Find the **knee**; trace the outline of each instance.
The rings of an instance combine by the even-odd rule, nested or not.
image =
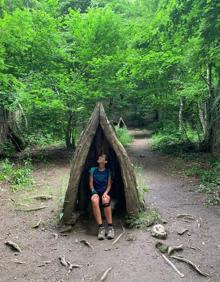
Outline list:
[[[102,206],[105,208],[110,206],[110,199],[111,201],[110,196],[106,196],[106,197],[102,199]]]
[[[92,205],[97,206],[99,205],[99,196],[96,194],[92,196],[91,199]]]
[[[105,204],[103,203],[108,203],[112,200],[111,199],[109,195],[107,195],[103,198],[102,199],[102,203]]]

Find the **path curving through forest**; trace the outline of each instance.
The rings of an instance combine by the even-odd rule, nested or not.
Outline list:
[[[76,227],[72,232],[62,235],[58,231],[54,221],[58,211],[59,197],[55,197],[61,187],[66,188],[70,169],[68,156],[61,153],[51,162],[46,162],[36,165],[34,171],[35,182],[38,190],[38,194],[43,194],[48,188],[54,193],[54,199],[47,202],[47,208],[31,213],[27,213],[15,211],[14,207],[8,204],[15,195],[5,190],[1,194],[1,201],[0,212],[1,216],[0,237],[0,282],[6,282],[17,281],[21,282],[31,281],[35,282],[50,281],[72,281],[76,282],[85,281],[98,281],[105,270],[112,266],[106,281],[123,282],[173,282],[186,281],[201,282],[206,281],[216,282],[220,281],[220,230],[219,219],[220,211],[218,207],[205,207],[203,194],[195,192],[198,186],[197,180],[191,177],[187,177],[175,168],[175,158],[150,149],[150,134],[146,131],[136,129],[130,131],[134,136],[134,142],[126,149],[134,164],[142,167],[142,179],[149,186],[150,190],[145,196],[146,203],[158,209],[163,218],[167,220],[168,237],[166,243],[172,245],[184,244],[184,250],[182,255],[200,266],[203,271],[212,274],[207,278],[200,276],[187,265],[180,262],[173,261],[178,268],[186,276],[182,279],[165,261],[155,248],[156,239],[151,236],[149,230],[126,230],[126,234],[113,246],[111,240],[97,241],[95,224],[88,225],[83,223]],[[60,264],[59,256],[65,256],[68,261],[83,266],[70,272]],[[22,247],[22,253],[14,254],[4,243],[8,239],[16,242]],[[185,213],[193,215],[197,219],[186,222],[182,219],[178,219],[176,215]],[[80,243],[80,239],[85,239],[93,245],[93,250]],[[42,225],[37,229],[31,228],[37,221],[42,218]],[[182,228],[186,228],[190,231],[181,236],[176,233]],[[116,236],[122,232],[120,224],[116,223]],[[135,239],[130,242],[129,233]],[[26,192],[19,192],[19,196]]]

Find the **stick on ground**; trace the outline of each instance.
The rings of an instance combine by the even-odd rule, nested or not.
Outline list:
[[[6,241],[5,244],[9,246],[13,251],[21,252],[21,248],[17,245],[19,244],[14,243],[16,242],[10,241]]]
[[[187,259],[183,257],[177,256],[172,255],[171,257],[177,260],[184,262],[188,264],[201,275],[207,277],[209,276],[209,274],[201,271],[198,267],[198,266],[194,264],[194,263]]]
[[[125,233],[125,229],[123,225],[121,224],[123,232],[112,242],[112,245],[115,245],[119,240]]]
[[[106,279],[108,274],[112,269],[112,267],[111,267],[107,269],[103,274],[99,281],[99,282],[104,281],[106,280],[104,279]]]
[[[22,211],[29,212],[36,211],[47,208],[47,206],[41,206],[39,207],[27,209],[18,209],[20,208],[14,210],[18,211]]]
[[[68,263],[66,261],[65,256],[60,256],[59,259],[61,264],[66,267],[68,266]]]
[[[40,218],[37,223],[32,226],[32,228],[38,228],[39,227],[41,222],[41,218]]]
[[[94,249],[94,248],[87,240],[83,239],[79,241],[84,244],[86,246],[92,248],[90,249]]]
[[[179,274],[182,279],[184,276],[184,274],[179,271],[176,267],[166,256],[162,254],[162,256],[169,265]]]

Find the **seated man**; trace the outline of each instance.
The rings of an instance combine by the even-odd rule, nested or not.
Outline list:
[[[98,231],[98,239],[101,240],[105,239],[105,229],[102,222],[102,218],[100,208],[100,200],[102,201],[102,205],[104,209],[105,216],[108,224],[107,237],[109,239],[114,239],[114,230],[112,224],[112,213],[110,203],[110,197],[108,194],[111,189],[111,177],[110,170],[104,167],[107,162],[107,158],[105,154],[103,154],[98,157],[97,163],[98,161],[98,167],[92,167],[90,170],[90,175],[89,184],[91,192],[91,198],[93,214],[97,223],[99,228]]]

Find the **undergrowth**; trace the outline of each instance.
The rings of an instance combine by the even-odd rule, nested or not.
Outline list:
[[[187,152],[198,151],[198,133],[189,128],[185,129],[183,133],[179,132],[177,128],[170,127],[168,126],[167,128],[159,130],[152,135],[152,149],[162,151],[160,152],[175,154]]]
[[[158,211],[153,208],[146,208],[148,209],[139,212],[138,216],[128,216],[126,219],[126,224],[128,228],[146,228],[158,223],[161,223],[162,221]]]
[[[117,126],[115,126],[116,133],[117,137],[122,144],[123,145],[125,146],[130,144],[133,140],[133,138],[129,133],[129,131],[125,128],[120,128]]]
[[[16,191],[22,189],[26,187],[31,187],[33,183],[31,162],[28,160],[26,160],[19,164],[14,164],[16,163],[11,162],[7,159],[6,159],[0,162],[0,181],[10,185],[9,186],[12,191]]]
[[[210,160],[205,163],[198,163],[185,170],[185,174],[189,176],[194,176],[199,178],[200,182],[198,191],[204,193],[206,196],[206,201],[208,205],[220,205],[220,162],[216,160]]]

